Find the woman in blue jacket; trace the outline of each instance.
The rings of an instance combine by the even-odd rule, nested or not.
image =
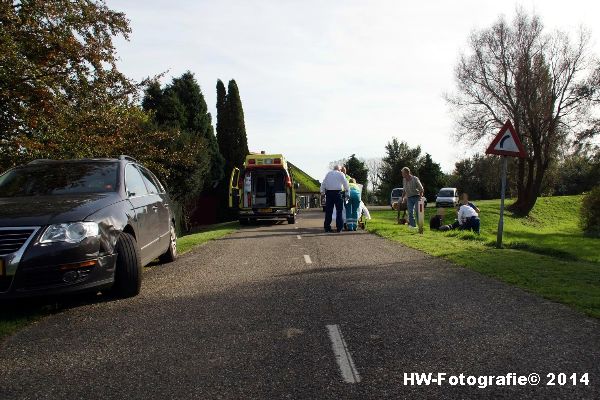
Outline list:
[[[349,196],[348,202],[346,205],[346,223],[349,231],[357,231],[358,213],[360,206],[362,185],[357,184],[355,178],[350,178],[349,185],[350,189],[348,194]]]

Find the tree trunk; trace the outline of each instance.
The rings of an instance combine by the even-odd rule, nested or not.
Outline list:
[[[519,185],[518,196],[517,201],[506,208],[512,212],[517,216],[523,217],[528,215],[535,205],[537,199],[540,194],[542,184],[545,171],[540,158],[538,157],[534,160],[527,160],[528,169],[527,174],[527,180],[524,186]]]
[[[511,212],[514,209],[519,209],[524,201],[526,196],[525,195],[526,191],[525,172],[526,162],[527,160],[520,158],[518,161],[517,186],[517,197],[516,202],[511,205],[507,207]]]

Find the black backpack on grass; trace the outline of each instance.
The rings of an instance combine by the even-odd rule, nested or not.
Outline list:
[[[430,218],[430,222],[429,222],[431,231],[432,230],[439,230],[440,227],[442,223],[442,216],[438,215],[435,215]]]

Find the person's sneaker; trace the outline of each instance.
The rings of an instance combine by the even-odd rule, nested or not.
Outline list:
[[[413,230],[417,229],[418,228],[409,225],[408,228],[408,229],[412,231]]]

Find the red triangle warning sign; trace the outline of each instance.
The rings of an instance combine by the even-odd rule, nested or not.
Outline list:
[[[523,158],[527,156],[526,152],[510,120],[508,119],[485,152],[487,154],[493,154],[507,156],[511,156]]]

